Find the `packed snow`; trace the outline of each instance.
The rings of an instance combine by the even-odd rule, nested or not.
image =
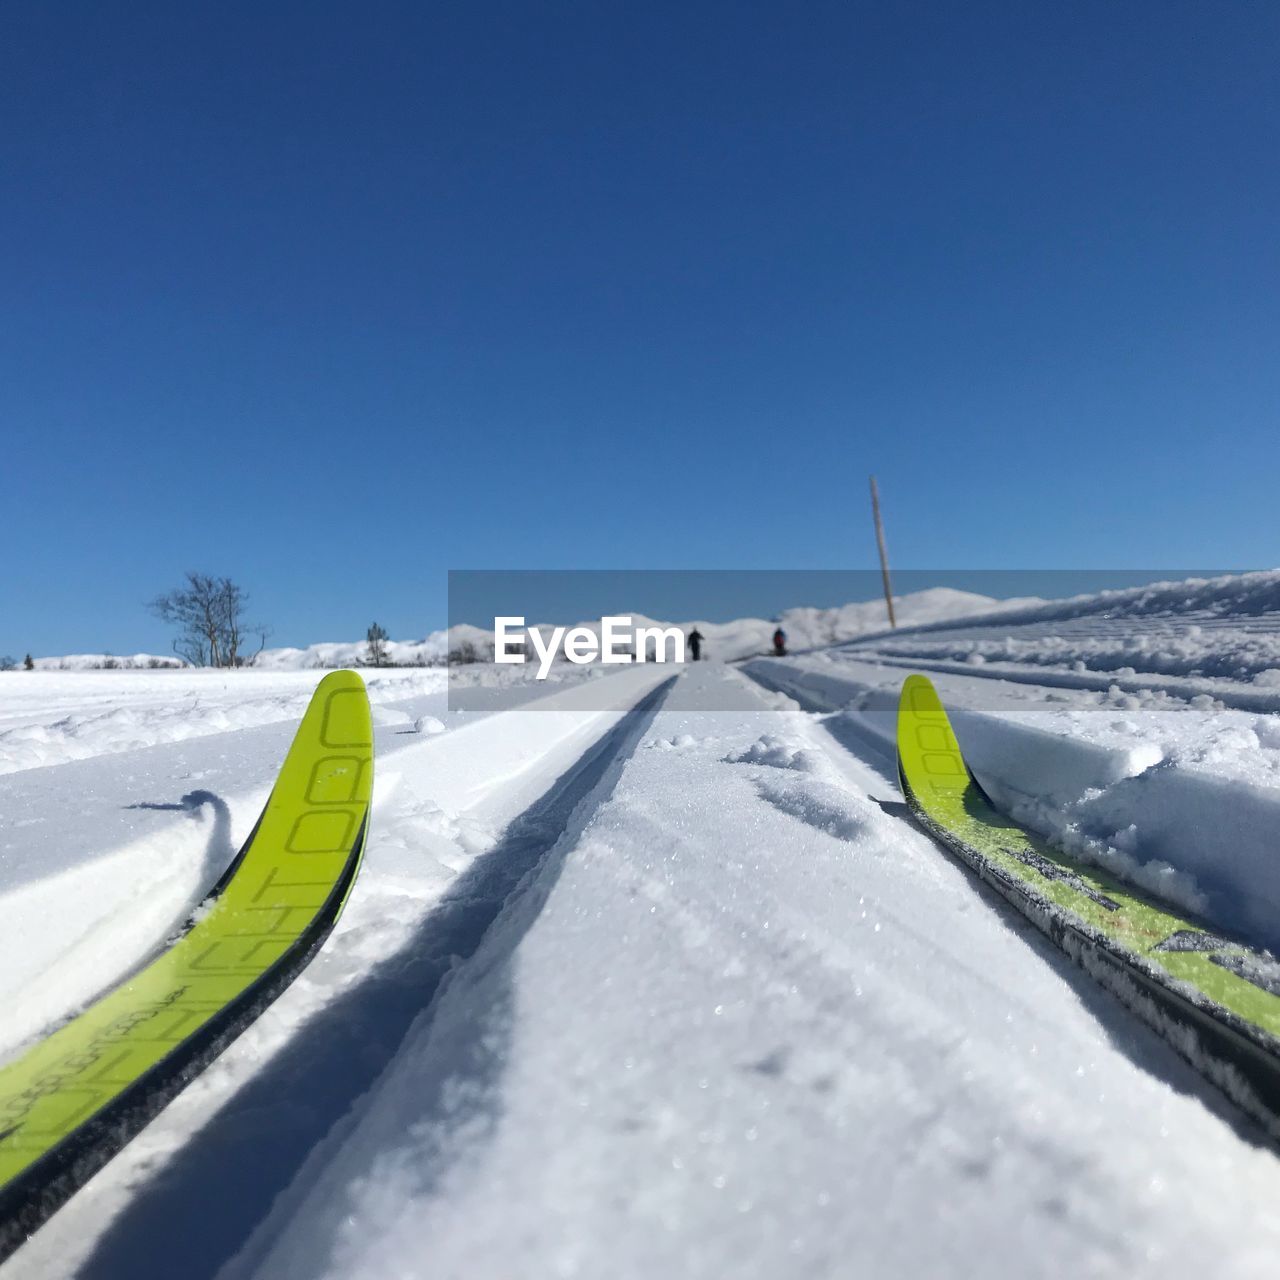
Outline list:
[[[300,718],[317,683],[313,672],[193,669],[151,670],[62,670],[54,668],[0,673],[0,774],[191,739]],[[389,668],[364,673],[374,708],[446,688],[444,668]]]
[[[1113,683],[1129,691],[1215,697],[1247,709],[1280,711],[1280,571],[1267,571],[1149,586],[1005,608],[973,617],[969,626],[938,618],[872,641],[879,657],[949,669],[996,667],[991,674],[1071,687],[1106,689]]]
[[[786,625],[797,657],[766,658],[767,633],[707,634],[715,661],[518,685],[519,672],[476,671],[477,704],[451,706],[442,667],[369,670],[378,760],[373,827],[363,872],[337,931],[296,983],[0,1269],[0,1280],[170,1276],[250,1280],[435,1276],[842,1276],[1271,1275],[1280,1247],[1280,1160],[1275,1147],[1172,1051],[906,819],[892,762],[896,693],[908,668],[932,673],[980,779],[1001,807],[1057,842],[1263,946],[1280,944],[1280,719],[1247,696],[1280,697],[1263,673],[1280,665],[1279,573],[994,611],[927,612],[890,634],[867,613]],[[229,673],[136,669],[0,673],[0,1054],[10,1054],[143,961],[207,892],[251,827],[319,673],[284,665]],[[1182,663],[1137,657],[1158,633],[1182,645]],[[1132,676],[1106,669],[1103,655],[1124,653]]]

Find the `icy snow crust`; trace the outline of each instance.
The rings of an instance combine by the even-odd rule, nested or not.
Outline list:
[[[1151,688],[1163,687],[1212,695],[1220,682],[1227,693],[1252,697],[1250,709],[1280,711],[1280,571],[1266,571],[1207,579],[1196,579],[1028,605],[974,616],[969,626],[942,619],[900,624],[911,630],[867,641],[881,656],[917,661],[949,661],[974,665],[1002,664],[1007,675],[1029,667],[1040,682],[1053,673],[1084,678],[1080,687],[1089,687],[1089,677],[1110,676]],[[1167,677],[1181,678],[1172,686]]]
[[[452,714],[430,671],[390,671],[376,697],[377,792],[367,862],[347,913],[319,957],[284,996],[0,1270],[0,1280],[168,1276],[175,1256],[190,1277],[611,1276],[1083,1275],[1271,1275],[1280,1246],[1280,1162],[1273,1148],[1165,1044],[902,816],[889,745],[901,669],[877,648],[909,641],[902,634],[789,659],[671,669],[649,668],[606,677],[618,696],[607,710],[573,682],[533,691],[544,711]],[[224,729],[176,740],[162,691],[203,672],[8,673],[52,681],[21,706],[3,702],[10,730],[121,711],[141,742],[0,776],[0,1054],[73,1010],[140,960],[200,901],[253,823],[317,673],[239,672],[219,695]],[[1060,842],[1262,941],[1280,918],[1274,851],[1280,746],[1271,716],[1169,694],[992,680],[984,663],[936,678],[964,746],[997,802]],[[723,711],[723,682],[736,682],[739,711]]]

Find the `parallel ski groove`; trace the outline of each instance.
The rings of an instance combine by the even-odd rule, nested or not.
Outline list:
[[[0,1261],[11,1252],[116,1152],[291,983],[330,932],[355,881],[366,840],[372,787],[372,722],[363,683],[354,672],[334,672],[319,685],[259,821],[229,871],[215,887],[212,907],[150,963],[0,1071]]]
[[[899,711],[898,766],[903,796],[921,825],[1167,1040],[1181,1054],[1273,1135],[1280,1139],[1280,997],[1270,980],[1276,963],[1269,956],[1215,934],[1205,923],[1189,920],[1096,869],[1073,861],[998,814],[968,769],[936,691],[926,677],[914,674],[904,683]]]

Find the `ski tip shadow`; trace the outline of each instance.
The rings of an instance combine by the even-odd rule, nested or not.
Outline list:
[[[881,811],[890,816],[911,822],[916,826],[914,815],[909,805],[902,801],[886,800],[871,796],[869,798]]]
[[[136,802],[122,807],[128,810],[179,812],[194,816],[204,807],[210,807],[214,814],[214,824],[205,846],[200,874],[201,894],[207,892],[216,882],[238,853],[231,834],[231,812],[226,800],[216,793],[205,790],[195,790],[184,794],[177,802]]]

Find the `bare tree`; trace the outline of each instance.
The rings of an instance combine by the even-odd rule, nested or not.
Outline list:
[[[376,667],[381,667],[388,664],[388,653],[387,648],[388,632],[375,621],[367,631],[367,662]]]
[[[178,627],[179,633],[172,644],[179,657],[196,666],[237,667],[251,661],[265,644],[267,628],[245,621],[249,594],[228,578],[188,572],[185,586],[156,597],[149,607],[159,618]],[[258,635],[258,649],[246,659],[242,649],[246,635]]]
[[[480,661],[480,656],[474,643],[469,640],[463,640],[448,651],[447,660],[448,666],[472,664]]]
[[[245,614],[249,601],[249,593],[225,577],[220,584],[220,609],[224,640],[224,648],[227,658],[225,665],[234,667],[250,664],[265,645],[268,629],[259,624],[246,622]],[[241,650],[247,636],[256,636],[258,640],[257,648],[246,658]]]
[[[15,669],[17,665],[17,660],[8,655],[0,656],[0,671],[7,671]]]

